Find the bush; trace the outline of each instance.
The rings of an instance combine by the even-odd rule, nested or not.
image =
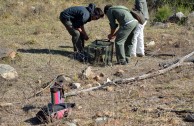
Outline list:
[[[163,22],[167,20],[170,15],[171,17],[172,13],[172,12],[169,6],[167,5],[164,6],[160,8],[158,8],[158,12],[157,10],[154,21],[161,22]]]
[[[181,12],[186,15],[187,15],[191,12],[192,8],[190,7],[186,7],[182,5],[181,5],[177,7],[177,12]]]

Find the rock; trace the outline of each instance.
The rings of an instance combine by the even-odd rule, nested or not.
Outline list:
[[[92,84],[87,84],[86,86],[87,88],[91,88],[92,86]]]
[[[16,52],[12,51],[8,56],[9,57],[12,59],[14,59],[16,56]]]
[[[77,89],[81,87],[81,84],[79,83],[71,83],[70,86],[72,89]]]
[[[103,113],[98,111],[96,114],[96,117],[102,117],[103,115]]]
[[[35,82],[35,83],[40,84],[41,84],[41,80],[40,79],[36,81]]]
[[[106,111],[105,110],[104,115],[107,117],[113,117],[114,116],[114,112]]]
[[[93,79],[97,81],[101,80],[101,77],[98,75],[93,78]]]
[[[0,64],[0,76],[5,79],[8,80],[16,79],[18,77],[18,73],[17,72],[14,68],[9,65],[4,64]]]
[[[177,16],[180,21],[184,16],[185,18],[185,15],[181,12],[177,12],[176,14],[176,18]]]
[[[104,73],[99,73],[101,74],[98,76],[103,77],[105,76]]]
[[[77,109],[79,110],[83,108],[82,106],[78,106]]]
[[[93,74],[92,70],[90,66],[88,67],[84,70],[82,72],[82,78],[87,78],[85,79],[94,78],[94,72]]]
[[[70,82],[72,81],[71,78],[65,76],[65,78],[64,76],[65,81]]]
[[[94,81],[93,86],[100,86],[102,85],[98,82],[95,82]]]
[[[114,91],[114,87],[110,87],[110,86],[105,89],[108,89],[106,90],[110,92]]]
[[[175,118],[172,118],[168,120],[169,123],[174,126],[181,124],[180,123],[179,119]]]
[[[107,77],[106,82],[110,82],[112,81],[108,78]]]
[[[100,118],[96,118],[95,121],[95,125],[99,126],[103,126],[104,125],[108,122],[108,118],[106,117],[98,117]]]
[[[150,41],[152,42],[146,43],[146,47],[154,47],[156,45],[154,41]]]
[[[78,126],[74,123],[70,122],[66,122],[66,126]]]
[[[113,75],[118,76],[120,76],[118,77],[123,76],[124,72],[124,71],[120,69]]]
[[[0,58],[8,57],[9,58],[14,59],[16,56],[16,52],[11,49],[5,48],[0,48]]]

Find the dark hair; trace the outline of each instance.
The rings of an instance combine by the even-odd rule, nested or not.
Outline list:
[[[104,13],[103,12],[100,8],[96,7],[94,10],[94,14],[95,16],[99,16],[99,18],[100,18],[104,17]]]
[[[105,6],[104,9],[104,14],[106,14],[109,8],[113,6],[110,4],[109,4]]]

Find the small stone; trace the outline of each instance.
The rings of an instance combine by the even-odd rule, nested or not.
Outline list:
[[[87,88],[91,88],[92,86],[92,84],[87,84],[86,86]]]
[[[96,115],[98,117],[102,117],[103,115],[103,113],[101,112],[97,112]]]
[[[93,79],[97,81],[101,80],[101,77],[98,75],[93,78]]]
[[[41,84],[41,80],[37,80],[37,81],[34,82],[40,84]]]
[[[105,111],[104,114],[106,117],[113,117],[114,115],[114,113],[109,111]]]
[[[79,110],[83,108],[82,106],[78,106],[77,109]]]
[[[107,87],[107,89],[106,87],[107,91],[111,92],[114,91],[114,87]]]
[[[9,55],[10,58],[13,59],[16,57],[16,52],[12,51]]]
[[[145,45],[148,47],[154,47],[156,45],[154,41],[152,41],[148,43]]]
[[[71,86],[70,87],[73,89],[77,89],[81,87],[81,84],[79,83],[73,83],[69,85]]]
[[[105,125],[108,121],[108,118],[106,117],[100,117],[95,119],[95,123],[97,126],[101,126]]]
[[[103,77],[105,76],[104,73],[99,73],[101,74],[98,76]]]
[[[9,65],[5,64],[0,64],[0,76],[5,79],[8,80],[14,79],[18,77],[18,73],[17,72],[14,68]]]
[[[93,78],[94,74],[92,71],[91,67],[87,67],[86,69],[82,71],[82,77],[87,79],[92,78]]]
[[[125,71],[120,69],[113,75],[118,76],[123,76],[124,72]]]

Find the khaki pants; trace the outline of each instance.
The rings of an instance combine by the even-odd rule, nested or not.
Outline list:
[[[130,51],[132,46],[133,30],[134,30],[138,23],[135,19],[134,21],[124,26],[120,26],[120,27],[117,33],[115,41],[116,54],[117,62],[125,62],[126,60],[126,55],[128,56],[130,55]]]

